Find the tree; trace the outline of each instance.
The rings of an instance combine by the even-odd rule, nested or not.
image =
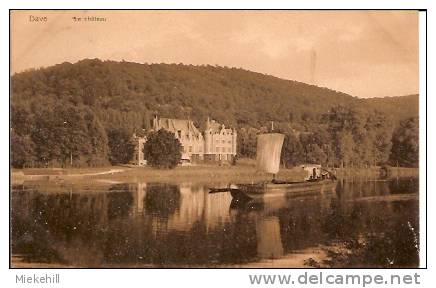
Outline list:
[[[298,137],[295,136],[294,133],[290,132],[291,133],[285,133],[285,137],[282,149],[281,157],[282,163],[283,163],[285,167],[290,167],[295,166],[303,162],[304,160],[304,150]]]
[[[392,145],[391,138],[392,140],[393,126],[392,119],[386,114],[376,110],[369,115],[365,127],[366,133],[369,143],[367,151],[370,151],[369,159],[368,164],[385,164],[388,160]],[[361,146],[365,147],[365,143],[361,143],[360,147]]]
[[[351,164],[359,166],[374,165],[386,163],[391,147],[392,125],[392,121],[391,117],[377,110],[369,110],[354,105],[348,106],[340,105],[334,107],[325,115],[324,119],[327,123],[333,146],[336,147],[335,156],[336,154],[336,163],[342,165],[347,165]]]
[[[34,154],[39,165],[66,166],[70,165],[77,166],[83,166],[100,165],[107,162],[107,140],[106,133],[98,119],[95,117],[93,111],[87,107],[65,103],[63,104],[57,104],[53,107],[40,107],[35,111],[34,122],[30,135],[32,140],[35,144]]]
[[[417,117],[403,120],[394,132],[392,138],[392,148],[390,157],[390,161],[392,165],[397,165],[409,167],[419,167],[419,121]]]
[[[148,138],[148,139],[144,145],[144,157],[149,165],[158,168],[172,169],[180,162],[182,154],[182,147],[178,139],[175,138],[174,134],[170,132],[163,129],[160,129],[159,131],[151,133]]]
[[[355,142],[354,142],[352,134],[349,132],[343,132],[338,135],[337,152],[337,156],[338,154],[340,161],[341,159],[341,166],[345,167],[349,166],[352,162],[354,157],[353,152],[353,148],[355,148]]]
[[[259,132],[257,129],[250,127],[246,128],[241,128],[238,132],[237,143],[238,155],[243,157],[254,158],[256,157],[257,141],[257,133]]]
[[[90,142],[92,146],[90,155],[88,155],[87,164],[90,166],[103,165],[108,163],[108,140],[106,132],[103,126],[97,117],[92,113],[90,112],[85,115],[85,120],[87,124],[87,128]]]
[[[11,153],[11,163],[12,167],[17,168],[23,168],[27,166],[32,166],[34,159],[34,144],[29,136],[22,136],[18,134],[11,128],[11,137],[10,141]]]
[[[108,137],[109,155],[109,160],[111,164],[126,164],[132,160],[134,151],[135,149],[135,145],[132,140],[132,135],[125,131],[119,128],[115,128],[107,132]]]

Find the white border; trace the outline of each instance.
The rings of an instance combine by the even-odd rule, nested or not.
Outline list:
[[[15,287],[15,274],[20,273],[60,273],[62,278],[62,284],[55,286],[48,285],[44,287],[119,287],[130,285],[149,287],[164,287],[186,285],[190,287],[217,287],[222,288],[224,284],[229,287],[249,287],[247,277],[248,273],[292,273],[291,269],[269,270],[195,270],[191,269],[175,270],[70,270],[9,270],[9,251],[8,234],[9,218],[8,207],[9,199],[7,183],[9,183],[9,164],[6,159],[9,146],[8,138],[4,136],[1,141],[1,146],[3,153],[0,178],[4,188],[0,196],[1,210],[1,223],[0,252],[1,282],[3,287]],[[216,3],[201,1],[189,1],[182,4],[178,0],[149,2],[146,7],[132,0],[119,1],[107,0],[64,2],[53,2],[49,0],[37,1],[23,1],[8,4],[5,0],[1,5],[0,16],[2,42],[1,49],[1,72],[0,82],[2,94],[0,112],[2,132],[7,135],[9,131],[8,106],[9,62],[8,36],[9,8],[34,8],[47,9],[55,7],[64,9],[77,7],[90,9],[95,8],[165,8],[169,9],[184,8],[227,8],[296,9],[317,8],[321,9],[368,8],[373,9],[394,8],[399,9],[422,8],[431,8],[433,1],[422,1],[390,0],[342,1],[334,0],[288,1],[284,0],[273,3],[255,0],[245,3],[241,1],[224,0]],[[426,94],[425,38],[421,36],[420,43],[420,161],[421,165],[420,182],[420,196],[421,263],[425,266],[425,261],[429,260],[426,266],[431,267],[435,262],[430,254],[427,260],[425,256],[427,249],[425,242],[426,235],[430,244],[435,239],[431,225],[425,235],[425,196],[426,170],[425,166],[426,128],[425,122]],[[423,286],[434,287],[432,283],[436,277],[432,270],[419,270],[425,280]],[[387,275],[398,270],[351,270],[351,272],[366,274],[378,273]],[[428,198],[429,203],[434,203],[434,187],[433,183],[429,183]],[[425,18],[421,16],[420,23],[420,33],[425,37]],[[429,208],[428,219],[435,219],[435,209]],[[428,140],[432,148],[435,139],[430,129]],[[430,51],[434,51],[433,38],[428,33]],[[436,159],[433,152],[429,151],[428,159],[430,164]],[[429,108],[429,116],[428,123],[433,123],[434,116]],[[430,78],[434,77],[430,67],[434,67],[434,59],[429,64]],[[400,275],[409,272],[413,273],[417,270],[400,270]],[[350,270],[332,270],[328,272],[345,273]],[[428,103],[431,108],[434,100],[429,97]],[[429,19],[429,27],[433,28],[434,24]],[[430,79],[429,88],[433,86]],[[416,285],[407,285],[408,288]],[[32,287],[43,287],[36,285]]]
[[[426,151],[426,143],[427,139],[426,132],[427,127],[426,118],[426,114],[427,108],[426,104],[427,94],[426,82],[427,76],[426,72],[427,68],[426,57],[427,53],[426,48],[427,43],[426,38],[426,26],[427,16],[425,12],[420,12],[419,23],[419,32],[420,35],[419,40],[419,77],[420,94],[419,101],[420,117],[419,122],[420,146],[420,174],[419,178],[420,194],[420,245],[420,266],[425,268],[427,261],[427,256],[426,258],[427,248],[426,238],[427,234],[426,227],[427,222],[426,197],[427,188],[426,179],[427,168]]]

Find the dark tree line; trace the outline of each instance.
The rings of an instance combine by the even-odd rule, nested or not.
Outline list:
[[[265,130],[272,120],[287,135],[284,150],[283,161],[288,165],[305,162],[320,162],[332,165],[362,165],[385,162],[392,143],[409,143],[403,140],[398,142],[390,141],[391,130],[403,120],[418,115],[418,95],[374,100],[362,100],[340,92],[239,69],[205,65],[201,66],[168,64],[143,64],[86,59],[73,64],[65,63],[37,70],[31,70],[13,75],[11,81],[11,159],[13,167],[86,166],[125,163],[133,151],[130,142],[131,134],[144,135],[149,129],[153,114],[165,117],[191,119],[202,130],[207,116],[238,130],[238,152],[241,157],[255,157],[256,132]],[[412,165],[405,160],[397,160],[401,163]],[[385,115],[389,115],[390,121],[385,120]]]
[[[284,133],[285,137],[281,157],[283,165],[289,167],[304,163],[320,163],[326,166],[343,167],[365,167],[388,164],[409,167],[418,167],[419,161],[419,143],[418,118],[412,118],[401,121],[395,129],[392,118],[376,110],[369,111],[356,107],[338,105],[322,116],[320,122],[314,123],[303,132],[293,129],[291,123],[282,123],[276,124],[276,132]],[[266,132],[267,128],[261,129],[241,129],[238,137],[238,154],[242,156],[254,158],[256,154],[256,137],[258,133]]]
[[[11,118],[11,151],[12,165],[15,167],[56,166],[69,166],[73,160],[77,166],[95,166],[107,164],[108,142],[107,135],[102,125],[99,120],[89,108],[82,106],[56,104],[52,107],[42,106],[37,106],[32,114],[23,107],[12,105]]]
[[[402,121],[393,134],[392,141],[392,148],[390,156],[390,164],[395,165],[410,167],[419,167],[419,121],[417,117],[414,118],[410,118]]]

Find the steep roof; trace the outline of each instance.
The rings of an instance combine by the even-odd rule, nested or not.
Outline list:
[[[192,135],[197,136],[201,135],[200,131],[195,126],[191,120],[174,119],[168,118],[160,118],[158,121],[159,129],[163,128],[164,129],[172,132],[175,133],[178,131],[182,131],[186,133],[190,132]]]
[[[206,127],[206,129],[211,129],[209,130],[213,133],[219,133],[223,130],[228,133],[232,133],[232,129],[230,128],[225,128],[225,126],[224,125],[219,123],[214,120],[210,120],[208,119]]]

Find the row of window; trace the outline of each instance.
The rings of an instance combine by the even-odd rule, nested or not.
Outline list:
[[[232,152],[232,148],[231,147],[227,147],[227,150],[226,147],[216,147],[216,152],[226,152],[230,153]]]
[[[224,144],[227,142],[225,140],[221,140],[221,143]],[[215,140],[216,144],[220,144],[220,140],[216,140],[216,142]],[[227,143],[230,144],[233,142],[230,140],[228,140]]]
[[[222,133],[210,131],[205,131],[205,133],[207,133],[211,135],[213,134],[216,135],[229,136],[233,135],[233,132],[224,132]]]
[[[193,151],[193,146],[189,146],[187,150],[187,146],[186,148],[184,145],[183,150],[186,154],[186,152],[192,153]],[[202,148],[200,147],[197,152],[202,153]]]
[[[198,136],[189,134],[183,135],[182,134],[180,130],[178,132],[177,130],[176,138],[179,139],[185,138],[186,139],[191,140],[202,139],[202,135],[200,133]]]
[[[220,152],[224,153],[226,152],[230,153],[232,152],[232,148],[230,147],[216,147],[216,152]],[[193,151],[194,153],[192,145],[187,147],[183,147],[183,151],[186,153],[187,152],[192,153]],[[201,146],[200,149],[196,152],[202,153],[202,151]]]

